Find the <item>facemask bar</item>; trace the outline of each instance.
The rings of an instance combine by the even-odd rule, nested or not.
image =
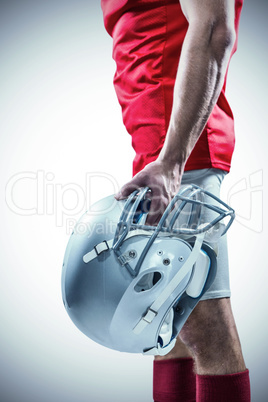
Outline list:
[[[129,231],[133,223],[133,219],[138,207],[140,203],[144,198],[145,194],[148,192],[149,188],[147,187],[140,190],[135,190],[128,198],[125,205],[119,220],[114,238],[113,247],[114,250],[117,250],[121,245]]]
[[[121,256],[120,247],[125,239],[131,228],[134,223],[133,222],[134,217],[139,205],[144,198],[149,189],[148,187],[141,189],[141,191],[135,190],[128,198],[125,205],[121,215],[116,231],[114,239],[112,248],[113,248],[115,254],[120,261]],[[138,273],[136,265],[134,271],[128,263],[129,262],[124,262],[123,266],[124,265],[132,276],[135,277]]]
[[[193,227],[193,223],[195,223],[196,228],[200,225],[201,221],[201,213],[202,209],[201,204],[196,204],[192,203],[191,206],[191,210],[189,214],[188,223],[187,221],[186,227],[190,227],[189,228]],[[168,231],[172,231],[172,229],[179,216],[183,210],[186,205],[190,203],[189,202],[185,203],[184,201],[177,210],[170,222],[170,223],[167,228]],[[189,193],[188,198],[195,200],[199,200],[203,204],[202,200],[203,198],[203,193],[199,191],[201,190],[196,188],[193,191]],[[185,190],[185,191],[189,190],[188,186]],[[182,194],[184,192],[181,192],[181,196]]]
[[[144,225],[132,224],[130,228],[140,228],[140,229],[157,231],[158,234],[161,231],[179,235],[179,234],[186,235],[190,235],[194,236],[201,233],[208,231],[212,227],[226,217],[230,218],[228,223],[225,228],[224,232],[221,234],[224,235],[231,225],[235,217],[235,213],[233,209],[221,200],[218,197],[194,184],[191,184],[178,193],[172,200],[166,209],[161,218],[157,227]],[[190,203],[197,206],[204,207],[210,209],[218,214],[218,216],[210,222],[200,228],[193,229],[189,228],[174,229],[173,227],[181,212],[185,206]],[[199,193],[205,195],[213,199],[224,208],[202,201],[196,199],[192,199],[192,197]],[[171,221],[169,225],[165,226],[166,221],[172,210],[179,201],[182,201]]]
[[[206,232],[223,219],[229,217],[229,221],[224,230],[222,236],[226,233],[235,218],[235,214],[234,210],[216,196],[194,184],[191,184],[178,193],[172,200],[164,212],[157,226],[142,225],[132,222],[140,202],[145,199],[147,194],[151,190],[147,187],[133,192],[127,200],[119,221],[113,243],[113,249],[117,257],[120,259],[120,247],[125,239],[130,230],[141,229],[147,231],[150,237],[136,265],[134,270],[126,263],[124,264],[132,276],[136,276],[147,253],[153,243],[160,232],[173,235],[179,235],[194,236]],[[174,225],[183,210],[190,202],[192,211],[197,211],[198,217],[198,224],[196,228],[183,228],[175,229]],[[199,227],[201,216],[201,212],[202,208],[208,208],[217,213],[217,217],[211,221]],[[216,205],[212,205],[197,198],[205,195],[213,199],[222,207]],[[167,219],[178,202],[181,202],[176,211],[169,224],[165,226]]]

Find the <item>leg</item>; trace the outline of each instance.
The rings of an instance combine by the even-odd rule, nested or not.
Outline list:
[[[191,314],[180,333],[174,349],[167,355],[163,357],[156,357],[155,365],[159,362],[177,361],[180,366],[186,365],[185,357],[193,356],[194,362],[197,386],[196,399],[191,400],[219,402],[220,382],[235,395],[236,401],[249,401],[249,383],[241,348],[231,308],[230,299],[227,240],[225,235],[218,243],[217,264],[218,268],[215,281]],[[182,185],[193,182],[216,195],[220,196],[220,187],[224,174],[214,169],[207,171],[191,171],[184,174]],[[177,376],[174,380],[177,384],[178,396],[185,386],[184,379]],[[242,371],[246,384],[241,384],[240,374],[235,377],[228,377],[228,374],[241,373]],[[228,396],[221,401],[233,401],[233,397]],[[191,388],[195,390],[195,380],[192,379]],[[164,366],[159,366],[159,370],[165,373]],[[213,217],[207,216],[206,221],[211,221]],[[205,399],[215,391],[211,399]],[[177,398],[178,401],[186,401],[191,399],[182,399]],[[158,385],[155,389],[160,389],[161,381]],[[216,378],[218,386],[214,386]],[[173,369],[172,375],[176,375]]]
[[[172,359],[195,357],[196,371],[199,374],[228,374],[246,370],[240,343],[231,307],[230,298],[223,298],[221,299],[214,299],[201,301],[194,310],[181,331],[174,348],[165,356],[155,356],[155,360],[158,361]]]
[[[188,402],[196,402],[196,377],[194,373],[194,363],[190,351],[178,337],[174,348],[166,356],[155,356],[154,367],[153,384],[154,402],[171,402],[175,401]]]
[[[184,358],[192,358],[192,355],[190,351],[187,347],[181,340],[178,336],[176,343],[174,347],[167,355],[163,356],[155,356],[155,360],[157,361],[173,359]]]
[[[200,302],[190,316],[179,334],[180,338],[189,349],[195,360],[196,370],[197,374],[206,375],[221,375],[241,372],[246,370],[245,364],[237,331],[231,308],[230,298],[224,298],[222,299],[215,299],[200,301]]]
[[[195,362],[195,368],[197,373],[196,380],[196,402],[250,402],[250,387],[249,374],[246,368],[236,327],[231,308],[230,298],[223,298],[201,301],[186,322],[180,333],[180,338],[187,346],[193,355]]]
[[[232,312],[229,298],[204,300],[200,302],[189,317],[180,333],[174,349],[164,357],[156,357],[154,363],[155,373],[154,389],[155,401],[163,402],[168,401],[227,402],[250,402],[250,386],[248,372],[246,368],[236,327]],[[191,354],[194,360],[196,374],[196,390],[195,387],[195,378],[192,372],[193,368],[191,364]],[[172,399],[173,394],[177,396]]]

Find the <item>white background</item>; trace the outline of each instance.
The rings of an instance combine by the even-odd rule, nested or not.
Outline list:
[[[111,401],[117,402],[152,401],[152,358],[115,352],[98,346],[77,330],[65,312],[61,298],[61,266],[66,245],[74,223],[90,203],[116,191],[131,175],[131,161],[133,157],[130,140],[121,121],[121,113],[112,85],[115,66],[111,56],[111,39],[104,29],[99,1],[71,0],[28,1],[1,1],[0,20],[1,55],[0,72],[1,87],[0,110],[1,227],[0,336],[1,347],[0,378],[1,402],[27,401],[52,402],[62,400],[66,402]],[[253,401],[262,402],[268,398],[268,388],[266,378],[268,329],[266,309],[267,281],[267,215],[264,208],[267,197],[267,43],[266,17],[268,9],[266,1],[257,0],[253,2],[246,1],[242,15],[238,52],[231,63],[227,88],[227,95],[236,117],[236,146],[231,174],[225,179],[222,197],[236,209],[237,219],[229,233],[229,241],[233,306],[247,365],[251,373]]]

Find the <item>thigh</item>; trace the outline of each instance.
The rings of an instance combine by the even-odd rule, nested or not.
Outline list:
[[[201,300],[230,297],[229,270],[228,257],[227,238],[224,234],[217,243],[217,272],[216,277],[211,287],[204,295]],[[188,171],[184,173],[181,188],[192,183],[210,192],[214,195],[220,198],[220,191],[222,182],[227,172],[217,169],[202,169],[198,170]],[[203,218],[206,221],[210,221],[213,217],[213,212],[208,210]]]

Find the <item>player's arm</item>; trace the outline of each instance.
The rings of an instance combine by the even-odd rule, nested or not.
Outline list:
[[[221,91],[235,38],[234,15],[234,0],[180,0],[182,10],[189,23],[182,50],[175,83],[173,105],[170,122],[163,148],[157,160],[149,164],[128,183],[124,186],[116,196],[117,199],[126,198],[136,187],[149,186],[152,191],[152,199],[150,215],[146,221],[151,224],[156,222],[170,200],[178,190],[186,162],[192,150],[204,127]]]
[[[159,160],[166,164],[168,169],[172,169],[178,165],[183,167],[205,125],[216,103],[223,85],[226,71],[235,39],[234,14],[234,0],[180,0],[182,10],[189,23],[189,27],[184,41],[175,84],[173,106],[170,123],[165,142]]]

